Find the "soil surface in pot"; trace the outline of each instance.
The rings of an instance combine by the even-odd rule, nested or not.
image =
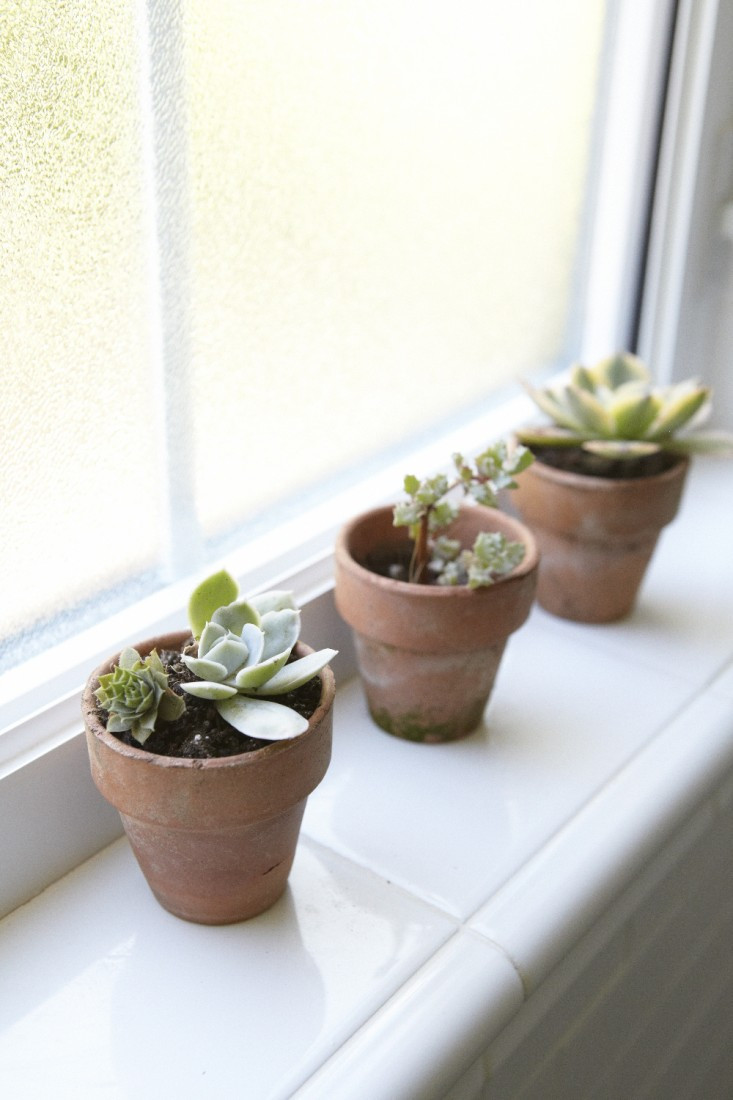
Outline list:
[[[673,467],[679,460],[679,456],[661,451],[631,458],[615,459],[595,454],[578,447],[532,445],[531,450],[537,460],[549,466],[571,473],[611,479],[623,479],[648,477],[660,474]]]
[[[371,572],[395,580],[405,582],[409,582],[409,569],[411,558],[411,549],[392,545],[386,545],[377,547],[366,555],[365,560],[359,563]],[[423,583],[436,584],[438,579],[432,577]]]
[[[221,718],[212,701],[197,698],[183,692],[180,684],[197,679],[181,660],[181,655],[178,651],[164,650],[158,654],[168,674],[170,687],[178,694],[185,696],[186,712],[174,722],[161,722],[142,747],[129,733],[112,734],[124,743],[158,755],[201,759],[231,756],[258,750],[272,742],[246,736],[237,731]],[[276,697],[261,696],[290,707],[306,718],[310,718],[318,707],[321,693],[321,678],[316,676],[296,690]],[[106,711],[97,706],[97,712],[101,722],[106,725]]]

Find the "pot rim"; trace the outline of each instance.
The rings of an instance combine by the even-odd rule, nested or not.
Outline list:
[[[192,770],[209,770],[258,765],[271,756],[287,752],[299,744],[301,748],[317,731],[323,718],[332,707],[335,695],[335,678],[330,665],[325,666],[318,675],[321,680],[321,693],[318,706],[309,719],[309,730],[296,737],[275,741],[258,749],[222,757],[208,758],[189,758],[152,753],[141,746],[128,745],[109,732],[97,713],[97,705],[93,693],[99,685],[99,676],[107,672],[118,662],[121,650],[113,656],[104,660],[88,677],[82,696],[82,714],[86,728],[100,741],[120,756],[147,762],[154,766]],[[186,641],[192,637],[190,630],[171,632],[149,638],[133,646],[143,657],[154,648],[181,650]],[[306,643],[298,641],[293,649],[299,657],[314,651]]]
[[[463,502],[459,506],[459,512],[479,510],[488,514],[501,516],[501,522],[511,529],[511,536],[525,545],[525,557],[512,571],[499,578],[493,584],[472,589],[465,585],[429,585],[395,579],[375,572],[362,565],[352,554],[349,545],[350,536],[357,526],[368,523],[370,519],[383,516],[393,511],[395,504],[378,506],[355,515],[341,529],[337,539],[335,551],[344,566],[370,578],[372,582],[385,589],[408,594],[415,599],[487,599],[499,586],[522,579],[535,570],[539,562],[539,549],[534,534],[528,526],[499,508],[490,508],[483,505]]]
[[[683,476],[690,464],[690,457],[684,454],[674,455],[675,461],[668,469],[657,473],[630,478],[612,478],[561,469],[543,461],[538,456],[532,465],[521,476],[533,472],[539,478],[587,491],[607,492],[618,491],[628,487],[651,486],[677,480],[679,477]]]

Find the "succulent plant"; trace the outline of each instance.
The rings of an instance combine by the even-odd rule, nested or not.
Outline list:
[[[571,370],[569,381],[544,389],[527,388],[532,400],[553,422],[553,427],[521,428],[516,435],[527,446],[577,446],[609,458],[630,458],[663,450],[683,454],[699,452],[733,454],[733,438],[723,432],[693,432],[688,430],[702,422],[710,412],[710,390],[692,379],[664,387],[654,387],[648,369],[638,357],[629,353],[621,353],[602,360],[590,368],[576,364]]]
[[[276,740],[297,736],[308,730],[308,720],[289,707],[261,696],[283,695],[301,686],[320,672],[336,654],[336,650],[324,649],[291,662],[290,657],[300,632],[300,613],[295,606],[291,591],[271,591],[246,600],[238,598],[237,583],[224,570],[205,580],[193,593],[189,605],[189,617],[194,635],[198,640],[197,655],[183,654],[183,661],[198,679],[181,685],[189,695],[213,701],[220,715],[239,732],[257,738]]]
[[[499,490],[516,488],[515,477],[533,462],[533,455],[524,445],[517,445],[510,449],[504,441],[498,441],[475,458],[471,466],[459,452],[452,456],[456,474],[452,479],[441,473],[421,481],[412,474],[404,478],[404,489],[410,499],[396,504],[394,511],[394,526],[407,526],[414,545],[407,579],[414,583],[430,583],[431,578],[444,585],[467,584],[472,588],[489,585],[520,563],[524,555],[523,544],[508,540],[500,533],[480,533],[473,548],[464,550],[459,543],[442,535],[458,515],[458,505],[448,498],[451,493],[472,497],[478,504],[496,508]]]
[[[96,689],[95,695],[102,708],[108,712],[106,726],[110,733],[129,732],[142,746],[154,730],[157,721],[172,721],[181,716],[185,709],[185,701],[169,687],[167,674],[158,654],[154,649],[144,660],[133,647],[126,647],[121,653],[118,665],[109,673],[100,676],[100,686]]]

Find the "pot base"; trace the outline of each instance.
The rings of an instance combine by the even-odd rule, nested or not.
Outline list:
[[[492,689],[505,646],[504,642],[471,653],[430,654],[401,650],[355,634],[356,651],[367,701],[372,719],[386,732],[401,739],[430,744],[458,740],[471,734],[480,723]]]
[[[172,829],[134,820],[121,814],[125,831],[139,865],[155,897],[166,910],[179,918],[200,924],[219,925],[235,923],[249,919],[269,909],[284,892],[293,861],[306,799],[288,811],[270,820],[239,828],[217,831],[199,831]]]

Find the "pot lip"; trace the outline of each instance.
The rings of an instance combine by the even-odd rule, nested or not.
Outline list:
[[[372,583],[386,590],[408,595],[412,598],[425,600],[430,599],[487,599],[499,588],[510,582],[517,582],[532,574],[539,564],[539,548],[534,535],[530,528],[521,521],[498,508],[490,508],[477,504],[460,503],[459,511],[478,509],[490,514],[498,514],[507,525],[513,529],[513,536],[525,545],[525,555],[521,563],[509,573],[499,579],[492,585],[471,589],[466,585],[447,586],[418,584],[395,579],[376,573],[362,565],[353,557],[348,547],[349,536],[357,525],[393,511],[394,505],[378,506],[355,515],[344,525],[339,533],[335,550],[336,560],[362,577],[369,578]]]
[[[538,478],[587,490],[602,492],[609,492],[627,487],[652,486],[674,481],[684,476],[690,464],[689,456],[682,454],[674,455],[676,461],[667,470],[634,478],[607,478],[596,475],[564,470],[547,463],[536,457],[534,462],[524,473],[534,473]]]
[[[121,651],[99,664],[88,677],[82,696],[82,714],[87,732],[119,756],[165,768],[175,768],[193,771],[225,769],[235,767],[254,766],[277,754],[282,754],[306,743],[314,736],[333,703],[335,695],[335,677],[329,664],[318,673],[321,680],[321,694],[319,703],[309,720],[309,729],[299,736],[274,742],[261,748],[239,754],[213,758],[193,758],[169,756],[150,752],[143,747],[128,745],[109,732],[96,713],[96,703],[93,693],[99,682],[99,675],[119,659]],[[185,641],[192,637],[189,629],[151,637],[134,644],[134,649],[149,651],[153,648],[180,649]],[[294,649],[303,656],[313,649],[300,640]]]

